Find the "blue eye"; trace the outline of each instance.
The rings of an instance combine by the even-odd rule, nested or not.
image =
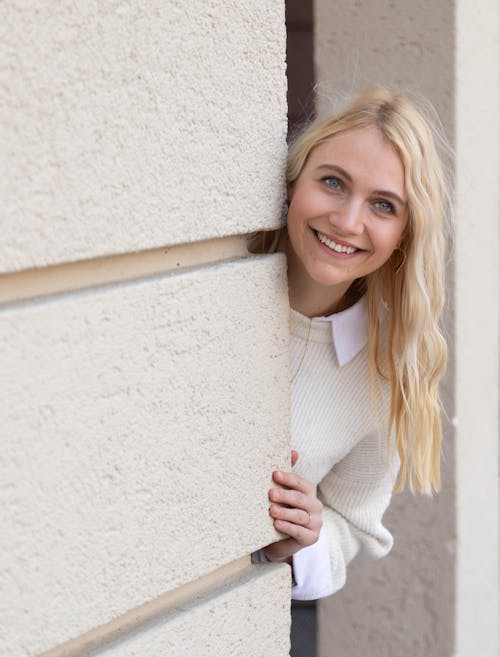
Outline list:
[[[322,178],[322,181],[330,188],[337,191],[342,189],[342,185],[341,181],[337,178],[332,176],[329,176]]]
[[[393,214],[395,213],[395,209],[394,205],[390,202],[383,200],[379,200],[381,201],[376,201],[374,205],[379,211],[385,214]]]

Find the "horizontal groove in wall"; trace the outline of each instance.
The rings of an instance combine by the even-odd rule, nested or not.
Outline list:
[[[129,253],[26,270],[0,275],[0,303],[9,303],[64,292],[82,289],[110,283],[130,280],[154,274],[180,270],[189,267],[210,264],[248,255],[245,236],[239,235],[147,250],[134,253]]]
[[[167,620],[175,615],[186,611],[207,599],[215,597],[232,586],[263,574],[266,566],[252,565],[248,555],[218,569],[207,575],[129,611],[113,620],[59,646],[42,653],[38,657],[89,657],[97,654],[101,651],[139,631],[146,631],[158,622]]]

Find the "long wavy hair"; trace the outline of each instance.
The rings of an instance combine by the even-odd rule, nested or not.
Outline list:
[[[369,311],[368,347],[370,371],[373,383],[379,375],[390,381],[391,393],[388,441],[395,440],[401,463],[395,490],[400,492],[407,482],[411,489],[427,494],[440,488],[440,471],[442,434],[438,386],[446,365],[447,349],[439,324],[444,302],[444,269],[450,209],[449,183],[437,147],[447,146],[429,113],[408,96],[385,88],[374,88],[361,93],[342,109],[312,122],[293,142],[289,150],[286,173],[287,184],[292,185],[299,176],[312,150],[335,135],[353,129],[376,127],[397,152],[403,163],[407,198],[408,222],[400,246],[382,267],[355,283],[356,289],[366,291]],[[276,250],[285,228],[253,234],[249,242],[251,252],[271,252]],[[379,312],[381,299],[388,310],[388,336],[383,340]]]

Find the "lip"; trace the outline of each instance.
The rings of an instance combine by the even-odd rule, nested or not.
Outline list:
[[[314,228],[312,229],[318,242],[323,246],[325,246],[319,240],[316,233],[320,233],[326,237],[330,240],[340,245],[356,249],[357,252],[362,252],[366,250],[352,243],[350,243],[337,237]],[[342,254],[345,255],[356,255],[354,254]]]

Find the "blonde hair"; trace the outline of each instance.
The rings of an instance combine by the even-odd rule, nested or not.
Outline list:
[[[388,439],[394,435],[401,462],[401,467],[395,490],[400,491],[407,482],[411,489],[428,494],[440,488],[441,439],[442,435],[438,386],[446,365],[447,347],[438,325],[444,302],[444,263],[447,221],[449,214],[449,187],[436,144],[444,141],[423,110],[406,95],[383,88],[373,88],[359,95],[344,108],[324,118],[318,118],[294,141],[289,150],[286,175],[288,184],[293,184],[300,174],[312,150],[325,141],[342,132],[359,128],[376,127],[393,146],[400,157],[404,168],[408,213],[408,224],[399,247],[382,267],[356,283],[366,290],[369,312],[369,363],[373,382],[378,374],[390,380],[391,400]],[[257,234],[253,237],[251,250],[274,251],[283,230]],[[387,307],[389,319],[387,343],[383,345],[379,315],[380,299]]]

